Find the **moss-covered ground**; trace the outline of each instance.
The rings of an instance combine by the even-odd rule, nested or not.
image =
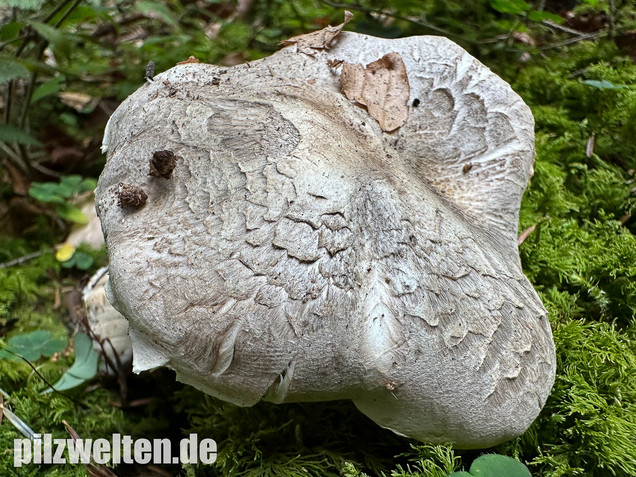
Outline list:
[[[265,403],[242,409],[212,398],[175,381],[172,372],[161,370],[141,376],[127,376],[126,401],[116,378],[97,377],[63,394],[41,392],[75,361],[72,348],[31,363],[0,358],[0,382],[5,406],[36,431],[68,439],[63,419],[83,438],[107,437],[116,432],[136,437],[181,439],[193,432],[216,439],[219,452],[216,463],[149,467],[122,464],[113,469],[116,475],[259,476],[444,476],[468,466],[483,451],[515,456],[537,476],[635,476],[636,468],[636,220],[633,216],[636,194],[636,66],[621,42],[611,38],[636,27],[636,12],[629,2],[610,2],[579,2],[572,12],[575,18],[603,17],[597,30],[586,31],[580,24],[568,24],[587,39],[529,20],[540,2],[507,13],[494,8],[502,2],[447,3],[398,1],[387,17],[372,14],[379,8],[373,1],[348,6],[357,16],[347,28],[387,36],[437,33],[431,26],[442,30],[507,80],[531,107],[535,117],[537,154],[534,175],[522,203],[519,233],[534,227],[520,246],[523,268],[549,310],[557,351],[557,375],[554,388],[539,418],[523,436],[493,449],[458,451],[449,446],[432,446],[402,438],[378,427],[347,402],[274,405]],[[36,151],[22,157],[64,174],[96,175],[104,159],[95,152],[105,119],[61,105],[58,92],[73,90],[117,102],[141,84],[143,73],[131,78],[130,71],[142,71],[147,59],[154,59],[160,70],[193,53],[208,62],[228,61],[230,53],[249,60],[270,53],[279,39],[340,19],[342,10],[327,3],[256,1],[246,16],[225,17],[211,6],[216,2],[129,2],[119,4],[162,24],[161,28],[139,24],[150,33],[132,46],[117,35],[131,34],[124,24],[114,24],[113,45],[85,38],[87,51],[62,52],[64,38],[38,26],[59,53],[58,71],[42,68],[35,84],[64,76],[57,91],[34,102],[29,121],[13,123],[41,141],[39,146],[26,140],[15,152]],[[55,257],[54,244],[62,242],[67,230],[59,211],[28,196],[24,183],[57,180],[43,175],[43,167],[18,168],[20,161],[6,154],[0,190],[0,265],[38,251],[40,255],[0,269],[0,338],[5,344],[10,338],[35,330],[50,330],[52,338],[67,339],[76,327],[70,317],[68,299],[86,277],[106,262],[105,253],[81,249],[94,260],[91,266],[65,267]],[[13,466],[13,440],[22,436],[5,416],[0,425],[0,475],[85,476],[89,472],[85,466]],[[69,28],[58,27],[75,45],[90,28],[120,19],[110,2],[80,2],[83,9],[68,16]],[[43,160],[63,147],[40,134],[46,117],[53,118],[67,135],[82,136],[82,146],[72,143],[85,160],[60,164]],[[197,5],[206,4],[204,21],[218,20],[220,31],[213,42],[201,33],[202,25],[186,15]],[[45,20],[46,9],[71,2],[46,2],[43,10],[13,11],[22,24]],[[73,55],[110,56],[109,64],[94,58],[92,71],[82,71]],[[27,86],[15,82],[13,95],[26,94]],[[3,27],[1,41],[10,41],[10,32]],[[24,207],[24,213],[15,213],[16,201]],[[2,55],[12,46],[2,42]]]

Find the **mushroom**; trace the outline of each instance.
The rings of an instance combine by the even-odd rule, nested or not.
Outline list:
[[[100,371],[105,374],[116,375],[120,370],[120,365],[123,370],[128,368],[132,360],[132,349],[128,329],[128,323],[124,317],[114,309],[108,300],[105,293],[105,287],[108,282],[108,267],[102,267],[92,276],[82,291],[82,297],[87,319],[87,323],[93,335],[93,346],[100,357]]]
[[[533,118],[528,108],[506,83],[453,42],[441,37],[417,37],[389,40],[343,31],[322,48],[292,43],[268,58],[228,68],[199,63],[183,63],[154,77],[120,105],[109,121],[103,143],[109,154],[95,194],[110,261],[109,300],[129,321],[135,373],[165,365],[175,370],[178,379],[216,397],[246,407],[263,400],[276,403],[349,399],[376,423],[402,435],[428,442],[452,442],[459,448],[486,448],[522,434],[533,422],[547,399],[555,376],[555,351],[546,311],[521,268],[516,240],[520,200],[531,174],[534,155]],[[148,165],[156,151],[171,151],[177,158],[169,180],[148,175]],[[119,207],[117,193],[120,182],[144,190],[148,198],[142,208]],[[348,75],[345,93],[340,76],[345,67]]]

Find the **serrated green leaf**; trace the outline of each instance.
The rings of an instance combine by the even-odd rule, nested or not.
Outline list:
[[[11,125],[5,124],[0,125],[0,142],[23,144],[21,145],[32,145],[36,146],[41,144],[38,140],[23,130]]]
[[[53,387],[58,391],[68,390],[77,386],[94,377],[97,372],[98,356],[93,346],[92,341],[86,334],[80,333],[76,333],[74,340],[75,360],[73,364]],[[45,393],[52,392],[50,388],[43,392]]]
[[[65,76],[57,76],[43,83],[36,88],[33,94],[31,100],[31,104],[45,97],[56,93],[60,91],[62,83],[65,79]]]
[[[485,454],[474,460],[469,471],[472,476],[489,477],[498,477],[502,476],[511,477],[531,477],[531,473],[525,465],[514,458],[498,454]]]
[[[77,207],[71,204],[67,203],[62,203],[56,206],[56,212],[59,216],[65,220],[80,224],[84,224],[88,223],[88,219],[86,215]]]
[[[40,358],[41,356],[50,357],[56,352],[62,351],[68,342],[65,338],[51,338],[51,331],[43,330],[36,330],[29,333],[14,336],[8,340],[6,348],[30,361],[34,361]],[[19,358],[4,350],[0,352],[0,358],[4,358],[15,361],[19,360]]]
[[[12,80],[29,77],[30,73],[28,69],[20,62],[9,58],[4,57],[0,59],[0,83],[6,83]]]

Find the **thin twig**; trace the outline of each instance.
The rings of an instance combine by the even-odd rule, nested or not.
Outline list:
[[[31,167],[48,176],[57,178],[61,178],[63,174],[48,168],[36,162],[32,162],[34,163],[31,163]]]
[[[551,49],[557,48],[580,42],[580,41],[593,40],[607,36],[608,32],[606,31],[600,31],[602,32],[597,32],[580,36],[549,45],[539,48],[539,51],[545,51]]]
[[[58,390],[44,378],[44,377],[31,362],[21,355],[15,352],[8,348],[5,348],[4,351],[9,353],[19,358],[24,361],[41,380],[54,392],[70,400],[80,406],[84,406],[74,398],[63,393]]]
[[[66,20],[71,13],[83,0],[75,0],[74,4],[69,8],[55,24],[54,27],[57,28]]]
[[[52,12],[43,20],[43,23],[47,23],[52,19],[72,1],[73,0],[66,0],[61,3],[61,4],[54,8]]]
[[[558,24],[550,20],[543,20],[542,19],[541,24],[549,28],[550,28],[576,36],[584,36],[585,34],[576,30]]]
[[[613,39],[615,35],[615,0],[609,0],[609,33],[608,35],[610,39]]]
[[[340,8],[363,12],[363,13],[370,14],[384,15],[394,19],[408,22],[425,28],[448,37],[458,38],[470,44],[477,44],[477,41],[468,39],[458,34],[453,33],[430,23],[424,21],[398,15],[380,10],[365,7],[358,4],[344,4],[338,3],[328,0],[320,0],[320,2],[335,8]]]
[[[38,257],[42,255],[45,251],[37,251],[39,252],[34,252],[0,264],[0,269],[8,268],[28,261]]]

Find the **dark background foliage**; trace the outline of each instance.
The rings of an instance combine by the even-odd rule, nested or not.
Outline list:
[[[636,200],[636,10],[632,2],[621,0],[475,0],[469,1],[399,0],[391,3],[369,0],[356,2],[257,0],[0,0],[0,338],[5,342],[34,330],[45,330],[62,343],[78,326],[77,292],[88,275],[106,262],[105,252],[83,247],[63,257],[58,247],[74,225],[86,221],[80,209],[105,162],[99,146],[107,118],[124,98],[143,84],[147,63],[152,59],[158,73],[193,55],[203,62],[230,65],[265,57],[278,49],[279,40],[341,22],[345,8],[356,15],[346,29],[389,38],[417,35],[442,35],[457,42],[511,84],[533,110],[536,122],[537,153],[535,173],[522,204],[520,232],[525,238],[520,247],[523,266],[550,313],[558,355],[558,374],[554,389],[540,417],[525,435],[496,449],[462,452],[447,446],[431,446],[403,439],[377,427],[347,403],[314,403],[277,406],[263,403],[247,410],[213,399],[177,382],[169,371],[127,377],[126,384],[100,376],[64,395],[43,393],[45,379],[53,383],[73,362],[73,348],[34,360],[38,375],[26,363],[0,358],[0,387],[5,405],[35,430],[67,438],[63,418],[83,437],[104,437],[116,432],[137,436],[179,439],[193,432],[216,438],[220,450],[217,464],[142,469],[149,475],[336,475],[447,476],[451,471],[466,468],[482,452],[498,452],[522,460],[536,476],[599,475],[636,476],[636,250],[634,208]],[[86,475],[84,466],[13,467],[11,458],[0,458],[1,475]],[[9,450],[19,434],[6,418],[0,426],[0,448]],[[120,476],[141,474],[140,467],[120,465],[113,470]]]

